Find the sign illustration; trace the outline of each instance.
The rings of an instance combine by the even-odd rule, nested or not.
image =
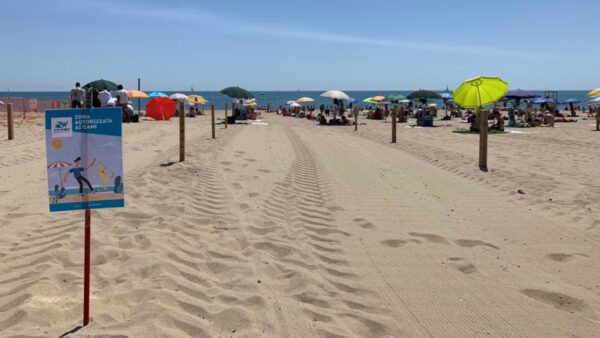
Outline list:
[[[45,113],[47,166],[48,174],[48,190],[50,212],[60,211],[105,208],[124,207],[124,200],[121,115],[121,108],[95,108],[93,109],[75,109],[49,110]]]

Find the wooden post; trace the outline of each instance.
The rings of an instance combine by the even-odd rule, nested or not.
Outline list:
[[[180,130],[180,162],[186,161],[185,160],[185,111],[184,102],[180,100],[179,104],[179,108]]]
[[[8,134],[8,140],[13,140],[14,138],[14,125],[13,110],[12,112],[13,104],[8,102],[7,107],[7,114]]]
[[[228,125],[227,118],[228,108],[228,104],[226,101],[225,106],[225,127],[226,129]]]
[[[214,139],[216,138],[215,131],[215,119],[214,104],[211,104],[211,120],[212,134],[212,138]]]
[[[354,116],[355,131],[357,131],[358,125],[358,109],[359,108],[355,107],[353,112]]]
[[[138,98],[138,116],[141,115],[141,98]],[[141,80],[142,79],[138,78],[138,91],[141,91]]]
[[[481,120],[480,131],[480,146],[479,161],[479,165],[481,170],[487,170],[487,151],[488,129],[488,114],[487,110],[482,110],[481,107],[477,108],[480,115]]]
[[[85,227],[84,250],[84,293],[83,308],[83,326],[86,326],[89,322],[89,301],[90,279],[90,249],[91,227],[91,209],[85,209]]]
[[[392,143],[396,143],[396,139],[397,115],[397,110],[399,110],[395,107],[393,108],[392,109]]]

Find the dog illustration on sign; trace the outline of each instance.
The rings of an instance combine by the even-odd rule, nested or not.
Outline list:
[[[99,162],[98,166],[99,170],[95,172],[95,177],[100,177],[103,181],[103,183],[102,188],[105,190],[109,181],[113,178],[116,177],[114,171],[110,177],[106,174],[106,167],[103,163]]]

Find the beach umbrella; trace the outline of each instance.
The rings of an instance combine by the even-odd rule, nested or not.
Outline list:
[[[387,96],[383,99],[386,101],[394,102],[398,102],[407,98],[402,95],[398,94],[391,94]]]
[[[91,87],[97,89],[101,90],[106,87],[108,90],[112,91],[117,90],[117,85],[113,82],[108,80],[100,79],[90,82],[82,87],[86,89]]]
[[[437,107],[437,104],[435,103],[432,103],[428,104],[428,107],[433,108],[433,107]]]
[[[370,99],[373,101],[375,101],[380,102],[385,100],[385,97],[383,96],[375,96]]]
[[[64,188],[62,180],[62,175],[61,168],[63,167],[67,167],[73,165],[70,163],[61,161],[57,161],[47,166],[47,169],[59,168],[59,180],[62,188]]]
[[[4,102],[0,100],[0,105],[4,105],[5,103]]]
[[[536,93],[531,91],[519,89],[514,89],[516,90],[508,90],[504,97],[506,99],[513,100],[514,98],[516,107],[518,107],[520,103],[520,100],[523,99],[534,98],[538,96]]]
[[[297,102],[293,100],[290,100],[285,103],[288,105],[292,105],[290,104]]]
[[[428,99],[441,99],[442,97],[437,93],[432,91],[424,90],[418,90],[408,95],[407,98],[413,100],[419,100],[423,102],[424,102]]]
[[[552,98],[548,97],[539,97],[532,101],[532,103],[537,104],[558,104],[560,103],[556,100]]]
[[[147,95],[152,98],[163,97],[167,97],[169,96],[162,92],[152,92]]]
[[[245,103],[243,105],[248,107],[252,107],[257,105],[257,102],[255,101],[251,102]]]
[[[314,102],[314,99],[313,99],[309,97],[302,97],[298,99],[297,98],[296,102],[301,103],[310,102]]]
[[[595,97],[600,97],[600,88],[597,88],[591,91],[586,95],[590,96]]]
[[[508,90],[508,84],[498,77],[488,77],[481,76],[464,81],[458,88],[454,90],[454,102],[463,107],[472,108],[477,108],[477,113],[481,114],[480,119],[481,120],[480,139],[479,165],[482,170],[487,170],[487,112],[482,112],[481,108],[486,105],[496,102],[506,94]]]
[[[149,96],[145,93],[141,91],[135,90],[127,90],[129,98],[149,98]]]
[[[596,97],[596,98],[590,100],[589,103],[600,103],[600,97]]]
[[[441,98],[445,100],[450,99],[454,98],[453,97],[451,93],[444,92],[439,94]]]
[[[206,99],[201,96],[197,95],[193,95],[189,96],[184,100],[190,103],[199,104],[204,104],[207,102]]]
[[[322,97],[337,99],[350,99],[350,97],[345,93],[339,90],[329,90],[319,95]]]
[[[156,120],[168,120],[175,114],[176,110],[176,103],[172,100],[167,97],[156,97],[149,102],[146,106],[146,115]]]
[[[231,98],[250,99],[255,97],[248,91],[242,88],[238,87],[228,87],[223,89],[219,92],[230,97]]]
[[[168,97],[172,100],[178,101],[179,100],[185,100],[189,97],[188,96],[180,93],[176,93],[171,95]]]
[[[290,107],[301,107],[301,105],[299,103],[295,102],[294,102],[290,104],[289,103]]]
[[[573,113],[574,108],[573,105],[575,103],[580,103],[581,101],[577,99],[573,98],[570,98],[566,100],[562,103],[567,103],[569,105],[569,109],[571,112],[572,115]]]
[[[380,102],[374,101],[372,97],[368,97],[370,98],[367,98],[361,101],[363,102],[373,104],[377,104]]]

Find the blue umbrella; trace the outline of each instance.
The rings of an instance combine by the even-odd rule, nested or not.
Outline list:
[[[600,97],[597,97],[589,101],[591,103],[596,103],[600,102]]]
[[[442,93],[439,95],[443,98],[441,99],[451,99],[453,98],[452,94],[445,92],[443,93]]]
[[[531,91],[524,90],[520,89],[515,89],[517,90],[510,90],[505,94],[504,98],[509,99],[510,99],[533,98],[538,96],[538,95]]]
[[[557,104],[560,103],[556,100],[552,98],[548,97],[539,97],[532,101],[532,103],[537,104]]]
[[[169,96],[162,92],[152,92],[147,95],[150,97],[167,97]]]
[[[350,99],[345,99],[346,102],[350,103],[354,103],[358,102],[358,100],[354,98],[348,98]]]
[[[580,103],[581,101],[577,99],[571,98],[566,100],[562,103]]]

